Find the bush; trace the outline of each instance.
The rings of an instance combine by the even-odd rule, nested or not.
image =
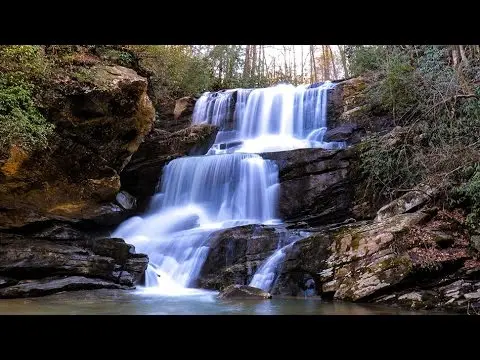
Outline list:
[[[43,77],[48,70],[49,64],[44,55],[42,47],[40,46],[14,45],[16,46],[0,46],[0,71],[4,78],[8,78],[12,81],[32,81],[37,79]]]
[[[414,49],[394,46],[381,50],[361,50],[359,58],[365,59],[365,52],[377,54],[383,51],[386,56],[382,59],[375,58],[375,74],[378,81],[372,83],[367,93],[370,102],[380,106],[389,111],[395,124],[403,126],[397,139],[393,141],[388,137],[373,137],[368,143],[361,155],[361,168],[365,176],[369,177],[367,183],[367,193],[373,201],[378,201],[382,204],[400,195],[402,191],[422,183],[440,187],[448,197],[458,197],[460,193],[465,195],[474,214],[480,209],[480,198],[475,197],[477,177],[469,178],[464,170],[480,162],[480,148],[478,138],[480,126],[480,88],[469,74],[476,74],[480,68],[472,62],[461,69],[453,67],[449,60],[449,51],[447,47],[429,45],[418,47]],[[476,66],[477,71],[472,70]]]
[[[42,78],[48,70],[48,64],[44,57],[40,46],[0,46],[0,155],[5,156],[8,152],[9,148],[14,144],[26,149],[32,150],[45,147],[49,136],[53,130],[53,125],[47,122],[35,106],[32,95],[34,81]]]
[[[464,169],[464,175],[470,174],[468,181],[453,189],[452,192],[452,203],[456,205],[462,205],[467,207],[470,211],[469,215],[467,216],[466,223],[471,229],[478,230],[480,227],[480,165],[479,163]]]
[[[212,74],[208,62],[203,58],[194,56],[190,53],[187,46],[173,45],[175,46],[159,45],[150,45],[148,46],[129,46],[128,49],[132,51],[140,60],[140,65],[156,75],[155,82],[164,87],[166,92],[171,94],[175,97],[180,97],[203,92],[210,88],[212,81]]]
[[[384,47],[380,46],[351,46],[348,51],[348,55],[350,66],[350,72],[355,76],[363,74],[367,72],[380,70],[382,66],[383,62],[385,58],[385,51]]]

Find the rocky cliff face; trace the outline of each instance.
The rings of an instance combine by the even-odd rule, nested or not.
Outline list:
[[[367,133],[388,131],[394,127],[391,116],[383,110],[375,108],[369,100],[367,96],[368,85],[376,80],[373,78],[358,77],[337,82],[335,87],[329,91],[327,116],[329,124],[328,125],[329,129],[345,126],[355,125],[355,132],[361,132],[366,131]]]
[[[45,151],[30,153],[13,146],[8,157],[0,168],[0,229],[20,227],[30,223],[55,219],[68,220],[95,219],[105,214],[122,212],[123,208],[113,202],[120,189],[120,173],[153,125],[154,110],[147,94],[147,81],[130,69],[118,66],[95,65],[85,70],[89,80],[89,83],[82,83],[69,77],[52,82],[49,87],[39,94],[41,107],[46,116],[56,127],[54,135]]]
[[[331,222],[342,222],[351,216],[353,200],[354,180],[354,169],[355,149],[342,150],[300,149],[298,150],[268,153],[262,154],[263,158],[273,160],[278,165],[280,186],[279,210],[281,218],[288,222],[301,222],[310,226],[316,226]]]

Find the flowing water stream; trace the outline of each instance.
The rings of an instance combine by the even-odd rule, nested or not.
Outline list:
[[[193,124],[207,123],[217,125],[220,129],[213,146],[205,156],[185,157],[171,161],[164,169],[159,185],[160,190],[155,196],[146,214],[128,219],[115,230],[111,237],[119,237],[134,245],[137,251],[148,254],[150,261],[146,274],[145,291],[170,295],[197,293],[192,287],[208,255],[210,236],[216,231],[246,224],[279,224],[277,206],[279,190],[278,167],[273,161],[263,159],[258,153],[311,147],[328,148],[344,147],[343,143],[322,141],[327,127],[327,92],[335,86],[329,82],[313,86],[296,86],[283,84],[263,89],[236,89],[203,94],[196,103],[192,119]],[[284,257],[284,250],[294,242],[281,247],[261,266],[253,278],[251,284],[269,291],[275,279],[277,267]]]

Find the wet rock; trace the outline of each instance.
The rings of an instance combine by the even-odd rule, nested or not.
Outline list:
[[[344,141],[350,144],[354,144],[358,143],[365,134],[365,131],[356,124],[345,124],[340,126],[333,128],[327,130],[324,135],[324,141],[329,142],[334,141],[339,142]]]
[[[58,239],[58,240],[77,239],[88,238],[89,236],[86,232],[76,228],[72,224],[57,222],[53,222],[55,223],[39,224],[35,226],[21,228],[30,234],[34,234],[31,236],[38,238],[47,238],[51,240]]]
[[[119,192],[116,196],[116,202],[125,209],[127,210],[131,210],[135,208],[136,206],[136,201],[135,197],[134,197],[124,190]]]
[[[257,288],[245,285],[230,285],[218,295],[219,298],[224,299],[271,299],[272,295],[269,293]]]
[[[0,275],[0,288],[6,287],[9,286],[14,285],[19,282],[18,281],[18,280],[11,278],[5,277],[1,277]]]
[[[0,289],[0,298],[8,298],[31,297],[43,296],[63,291],[86,290],[105,288],[110,289],[129,289],[127,287],[101,279],[89,278],[81,276],[73,276],[60,278],[56,277],[34,280],[24,280],[20,281],[15,285],[3,288]]]
[[[128,286],[132,286],[140,281],[148,264],[148,257],[143,254],[136,254],[132,245],[127,244],[121,239],[113,239],[107,238],[101,239],[70,239],[66,240],[39,238],[31,238],[15,235],[2,235],[0,239],[0,276],[12,278],[17,280],[33,280],[63,276],[82,276],[100,279]]]
[[[56,125],[54,133],[50,138],[48,148],[42,151],[30,152],[14,146],[0,168],[0,202],[2,206],[0,213],[0,228],[6,229],[22,227],[30,223],[51,220],[62,220],[75,221],[95,217],[100,207],[113,201],[120,188],[120,178],[119,174],[152,127],[154,118],[154,109],[147,95],[147,80],[132,70],[119,66],[95,65],[89,68],[82,68],[88,81],[81,82],[72,73],[63,81],[53,78],[49,84],[38,91],[38,103],[48,120]]]
[[[305,222],[312,226],[320,225],[331,222],[340,222],[351,216],[351,212],[353,191],[351,171],[351,160],[355,153],[355,149],[330,151],[319,149],[300,149],[296,150],[261,154],[263,158],[275,161],[279,168],[280,191],[279,206],[280,215],[285,221],[294,222]]]
[[[282,267],[279,271],[278,278],[270,292],[275,295],[278,294],[292,296],[303,295],[308,288],[305,279],[311,279],[314,283],[315,293],[321,292],[322,286],[321,278],[325,281],[331,277],[330,269],[326,269],[325,261],[330,254],[329,249],[332,239],[325,233],[318,233],[302,239],[294,243],[291,248],[286,251],[286,258]],[[309,281],[310,286],[312,281]]]
[[[468,247],[469,243],[466,231],[460,224],[461,220],[457,214],[448,213],[443,210],[432,213],[420,211],[395,215],[380,221],[365,221],[337,226],[326,226],[310,236],[296,242],[288,252],[275,286],[270,292],[274,294],[299,296],[310,293],[305,280],[310,277],[314,282],[316,291],[321,297],[360,302],[373,302],[396,305],[414,309],[433,309],[476,313],[480,308],[479,284],[478,280],[480,264],[471,254]]]
[[[209,243],[210,250],[206,260],[202,268],[197,282],[200,287],[211,289],[220,290],[232,284],[247,284],[253,276],[256,270],[266,258],[274,252],[283,233],[282,229],[261,225],[247,225],[219,231],[213,234]]]
[[[170,161],[176,158],[201,152],[205,153],[214,141],[217,131],[216,127],[209,125],[197,125],[172,133],[157,130],[148,136],[136,153],[132,156],[131,160],[121,174],[122,188],[141,200],[146,198],[155,194],[157,186],[161,176],[163,167]]]

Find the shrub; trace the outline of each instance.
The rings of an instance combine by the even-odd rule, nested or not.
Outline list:
[[[389,137],[373,137],[368,143],[361,155],[361,168],[365,176],[368,176],[367,192],[371,200],[383,203],[401,194],[402,189],[408,189],[422,183],[440,187],[448,197],[460,197],[466,199],[474,215],[480,208],[480,198],[475,197],[477,176],[468,177],[464,170],[480,162],[480,149],[477,132],[480,128],[480,88],[472,76],[480,70],[479,65],[472,62],[462,68],[453,68],[449,60],[449,47],[428,45],[411,48],[395,46],[381,50],[363,49],[355,59],[366,59],[365,53],[377,54],[383,51],[384,58],[375,57],[375,66],[370,66],[368,71],[374,68],[378,81],[372,83],[367,93],[369,101],[389,111],[396,124],[403,126],[400,136],[393,143]]]
[[[165,88],[165,92],[172,94],[172,96],[177,97],[185,96],[203,92],[210,88],[212,80],[211,70],[208,63],[204,58],[193,56],[189,51],[188,46],[184,46],[176,45],[172,46],[162,45],[150,45],[148,46],[129,46],[128,49],[132,51],[140,60],[141,66],[155,74],[155,82]]]
[[[480,164],[478,163],[464,169],[464,175],[470,174],[469,179],[464,183],[452,190],[452,197],[451,204],[466,206],[470,211],[469,215],[467,216],[466,223],[471,229],[478,230],[480,227]]]
[[[26,149],[36,149],[45,147],[49,136],[53,130],[53,125],[47,122],[35,106],[32,94],[34,87],[33,82],[44,77],[48,69],[48,62],[46,61],[40,46],[0,46],[0,155],[4,156],[8,151],[11,145],[15,144]]]

